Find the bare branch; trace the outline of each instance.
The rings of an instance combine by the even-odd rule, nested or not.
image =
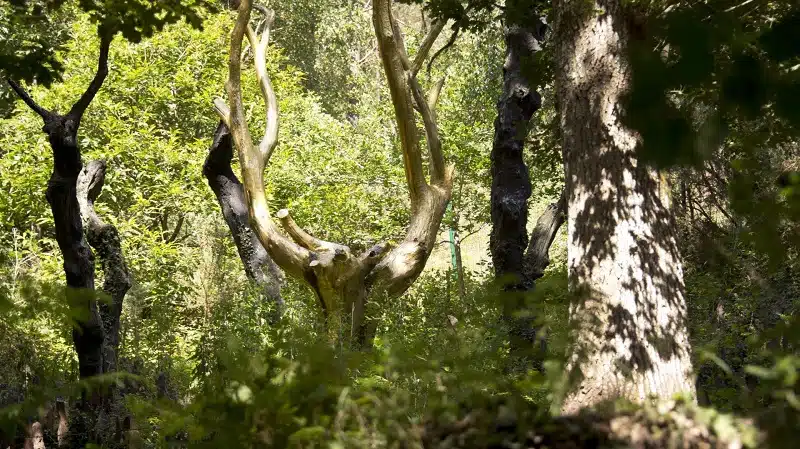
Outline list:
[[[230,109],[226,103],[220,98],[215,98],[213,101],[213,105],[215,110],[226,127],[230,128]]]
[[[314,250],[321,247],[321,241],[317,239],[309,234],[299,226],[298,226],[289,213],[288,209],[280,209],[276,215],[280,220],[283,227],[293,240],[305,248],[310,250]]]
[[[408,78],[412,93],[415,99],[422,117],[427,139],[430,158],[431,183],[435,185],[442,185],[445,174],[445,164],[442,152],[435,112],[428,103],[428,100],[423,97],[421,89],[417,80],[413,75],[409,73]]]
[[[97,71],[92,81],[87,89],[76,103],[72,107],[68,114],[77,122],[79,122],[87,108],[101,87],[108,74],[108,57],[110,45],[113,35],[111,32],[102,32],[101,39],[100,52]]]
[[[433,64],[438,57],[451,47],[453,46],[460,32],[460,27],[456,26],[448,41],[440,49],[435,52],[429,61],[426,68],[427,72],[430,72]]]
[[[416,208],[420,201],[427,184],[424,178],[420,148],[419,147],[418,132],[415,121],[412,102],[409,93],[407,77],[405,76],[404,57],[405,53],[398,41],[399,30],[393,22],[391,11],[391,2],[387,0],[374,0],[373,5],[373,21],[378,42],[379,51],[386,76],[394,108],[404,160],[405,173],[412,205],[412,210]]]
[[[180,215],[177,221],[172,233],[171,234],[166,240],[167,243],[175,242],[179,235],[181,230],[184,223],[185,217],[184,215]]]
[[[31,109],[39,115],[45,121],[50,120],[53,115],[53,113],[45,109],[39,105],[30,96],[25,89],[21,87],[18,83],[8,78],[7,81],[10,86],[25,103]]]
[[[432,86],[428,94],[427,102],[430,108],[435,111],[436,106],[438,102],[439,97],[445,81],[445,77],[443,76]]]
[[[566,190],[563,188],[560,198],[555,202],[550,204],[538,219],[535,227],[531,234],[528,246],[523,258],[523,272],[529,281],[533,281],[543,276],[545,268],[549,265],[549,250],[559,229],[566,219],[566,211],[567,201]]]
[[[259,152],[261,153],[265,167],[278,141],[278,109],[277,100],[266,69],[266,48],[268,44],[269,33],[272,22],[272,16],[268,16],[267,23],[260,43],[252,28],[248,25],[246,29],[248,39],[254,51],[255,67],[261,91],[266,103],[266,123],[264,136],[259,146]]]
[[[254,147],[246,122],[241,91],[241,65],[240,58],[244,34],[249,34],[255,48],[261,47],[263,59],[263,50],[267,42],[263,38],[261,44],[255,45],[254,33],[248,29],[252,4],[251,0],[242,0],[231,36],[231,44],[229,58],[229,78],[226,85],[230,106],[228,115],[219,101],[215,102],[215,108],[223,120],[228,116],[228,125],[239,155],[242,172],[242,181],[247,198],[251,224],[259,239],[275,262],[284,270],[294,277],[302,279],[306,278],[308,265],[311,260],[311,252],[285,237],[279,230],[271,218],[266,198],[263,175],[269,153]],[[270,134],[269,129],[264,141],[273,146],[277,143],[277,129],[278,123],[277,108],[273,92],[270,98],[271,88],[265,90],[264,80],[269,80],[266,76],[265,65],[256,64],[267,106],[268,116],[267,121],[269,126],[275,127],[275,134]],[[268,136],[274,136],[274,141],[270,142]],[[274,102],[274,110],[269,106]]]
[[[445,20],[437,19],[432,25],[428,33],[425,37],[415,57],[410,69],[412,75],[416,75],[419,72],[433,45],[443,29],[446,22]]]

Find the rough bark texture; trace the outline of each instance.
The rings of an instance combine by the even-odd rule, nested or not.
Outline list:
[[[210,150],[203,167],[203,172],[220,205],[223,216],[231,232],[246,274],[258,287],[264,301],[275,306],[276,318],[280,315],[283,303],[280,293],[283,276],[277,265],[273,261],[250,226],[247,203],[243,186],[232,170],[233,145],[230,133],[226,125],[221,121],[216,129]]]
[[[97,72],[88,88],[65,115],[46,110],[35,102],[24,89],[12,80],[7,80],[12,88],[28,106],[44,120],[43,132],[47,134],[54,158],[53,171],[46,190],[46,196],[53,214],[56,239],[64,260],[64,268],[67,286],[66,294],[75,322],[72,335],[79,362],[79,377],[85,379],[116,370],[117,361],[116,354],[119,336],[119,322],[123,299],[130,285],[130,276],[122,255],[118,233],[114,227],[103,222],[94,212],[93,203],[102,187],[106,166],[100,162],[93,162],[84,169],[77,142],[77,133],[84,113],[102,85],[108,73],[108,54],[113,33],[102,32]],[[113,424],[108,412],[115,403],[112,396],[88,390],[74,405],[65,444],[71,447],[83,447],[90,442],[99,442]],[[90,248],[90,243],[100,255],[105,277],[103,289],[111,300],[98,304],[95,289],[94,256]],[[59,438],[63,439],[66,426],[59,425]]]
[[[523,272],[524,255],[528,241],[527,226],[528,200],[531,193],[531,187],[528,169],[523,160],[523,152],[528,130],[528,124],[533,114],[541,106],[541,97],[530,85],[523,73],[523,63],[539,50],[539,41],[544,33],[517,25],[510,25],[505,29],[506,57],[503,69],[504,75],[503,93],[497,104],[497,114],[491,159],[492,184],[491,189],[491,214],[493,226],[490,238],[490,246],[496,277],[509,289],[528,289],[530,285]]]
[[[452,187],[453,167],[445,165],[437,129],[434,109],[442,83],[436,83],[426,99],[415,77],[444,23],[434,23],[412,63],[406,55],[401,33],[391,11],[391,2],[383,0],[373,2],[373,19],[381,55],[395,110],[411,204],[411,217],[405,238],[394,249],[382,243],[357,256],[348,246],[320,240],[310,235],[294,222],[288,210],[280,210],[276,215],[289,239],[280,231],[269,210],[264,189],[263,171],[278,141],[278,106],[266,68],[265,57],[271,21],[271,16],[260,40],[249,25],[252,2],[242,0],[232,34],[229,61],[229,78],[226,86],[230,107],[221,100],[215,100],[215,108],[229,129],[238,150],[242,171],[242,179],[253,229],[270,256],[286,273],[307,283],[316,294],[325,313],[333,337],[361,345],[369,342],[375,328],[367,318],[367,303],[402,294],[420,274],[432,250]],[[256,147],[252,141],[245,119],[240,87],[242,40],[246,35],[254,51],[256,72],[266,105],[266,127],[263,139]],[[419,132],[416,125],[413,104],[417,104],[424,123],[430,163],[430,184],[426,181],[422,167]]]
[[[568,413],[607,398],[622,397],[641,402],[651,395],[666,397],[678,392],[694,393],[687,335],[682,267],[676,243],[676,230],[667,197],[663,193],[657,173],[637,162],[635,151],[639,136],[620,122],[621,99],[629,85],[629,68],[625,59],[627,39],[623,8],[620,0],[559,0],[555,2],[556,80],[559,101],[568,197],[568,264],[570,289],[574,297],[569,316],[575,333],[575,342],[568,369],[576,383],[563,408]]]
[[[515,359],[524,355],[523,360],[511,363],[519,368],[527,368],[530,364],[539,369],[545,352],[544,339],[539,346],[534,344],[538,333],[534,325],[535,315],[525,305],[525,292],[531,290],[549,262],[548,252],[556,233],[563,222],[563,203],[554,203],[540,219],[529,241],[527,230],[528,212],[528,199],[531,193],[531,183],[523,154],[530,118],[541,107],[541,97],[530,84],[529,75],[532,59],[544,38],[546,27],[530,8],[517,2],[509,2],[505,32],[506,52],[503,93],[497,104],[497,114],[491,159],[492,165],[491,206],[492,230],[490,237],[490,247],[496,278],[505,292],[502,318],[509,330],[511,356]]]
[[[99,309],[105,334],[103,350],[104,373],[114,372],[117,368],[117,351],[119,344],[120,319],[124,298],[131,285],[131,276],[123,255],[118,230],[112,225],[104,222],[94,211],[94,202],[101,191],[105,180],[106,166],[105,161],[92,161],[85,165],[80,174],[77,185],[77,195],[87,239],[89,243],[99,256],[104,275],[103,291],[108,297],[99,302]]]
[[[94,268],[93,255],[85,238],[76,191],[77,181],[82,168],[81,156],[77,143],[77,133],[84,112],[100,88],[108,72],[107,62],[111,36],[107,35],[102,38],[97,73],[85,92],[65,116],[46,110],[36,103],[21,86],[12,80],[7,80],[11,87],[29,107],[44,120],[43,132],[47,134],[54,158],[53,171],[45,194],[53,213],[57,243],[64,259],[64,268],[67,286],[67,299],[77,318],[77,324],[73,332],[73,340],[78,357],[80,378],[86,378],[103,373],[103,347],[104,333],[99,309],[94,296]]]

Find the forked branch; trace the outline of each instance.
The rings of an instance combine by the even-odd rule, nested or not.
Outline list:
[[[239,6],[237,19],[232,32],[229,59],[229,78],[226,85],[230,108],[219,98],[214,101],[215,108],[220,117],[228,126],[238,151],[242,172],[242,179],[247,198],[251,224],[270,255],[283,270],[298,278],[304,278],[311,258],[309,250],[287,238],[279,230],[273,221],[268,208],[264,186],[263,172],[269,157],[277,144],[278,114],[277,102],[266,69],[265,51],[268,43],[269,22],[259,42],[249,24],[252,6],[252,0],[243,0]],[[241,61],[242,41],[246,34],[254,50],[256,68],[262,93],[265,98],[267,113],[267,124],[264,137],[258,147],[254,147],[245,118],[241,90]]]
[[[108,74],[108,58],[111,41],[113,37],[112,33],[101,31],[101,38],[100,52],[97,71],[93,79],[87,89],[82,95],[80,99],[73,105],[68,114],[72,118],[77,122],[79,122],[87,108],[98,92]]]

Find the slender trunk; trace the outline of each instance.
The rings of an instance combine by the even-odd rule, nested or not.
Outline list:
[[[535,281],[549,262],[547,252],[562,221],[553,220],[549,226],[534,234],[530,245],[527,231],[528,199],[531,193],[531,184],[523,153],[531,117],[541,107],[541,98],[528,81],[533,59],[544,37],[546,27],[530,8],[520,2],[509,2],[505,32],[506,52],[503,93],[497,104],[497,114],[491,159],[492,165],[491,207],[492,227],[490,246],[496,277],[501,288],[507,292],[504,298],[502,317],[509,330],[511,359],[522,359],[511,363],[524,370],[531,365],[540,369],[546,347],[542,339],[540,345],[534,345],[537,335],[534,314],[526,304],[526,292],[532,289]],[[552,218],[559,217],[555,210]]]
[[[260,291],[263,301],[275,306],[275,317],[279,317],[283,304],[280,292],[280,287],[283,281],[283,275],[251,228],[248,208],[243,186],[230,167],[233,154],[233,143],[228,129],[223,122],[220,122],[215,132],[213,142],[203,167],[203,172],[220,205],[221,210],[235,243],[247,277],[255,283]]]
[[[47,134],[54,158],[53,169],[46,191],[46,197],[53,213],[56,239],[64,260],[64,269],[67,287],[66,298],[75,323],[72,331],[73,343],[78,356],[79,375],[82,380],[104,373],[105,331],[101,311],[96,299],[95,284],[94,257],[85,238],[77,190],[78,179],[83,166],[78,145],[77,133],[84,113],[101,87],[108,73],[108,55],[113,34],[100,29],[101,35],[97,72],[86,90],[65,115],[50,111],[37,104],[21,86],[12,80],[7,80],[10,86],[32,111],[38,114],[44,122],[43,132]],[[85,391],[75,405],[67,444],[73,447],[84,447],[89,442],[97,441],[97,425],[104,403],[104,396],[97,392]]]
[[[103,373],[115,372],[117,368],[117,351],[119,343],[120,320],[124,298],[131,285],[131,276],[123,255],[119,233],[115,227],[101,220],[94,210],[94,202],[103,187],[106,169],[105,161],[93,161],[85,165],[79,176],[77,184],[77,195],[87,239],[89,243],[99,256],[104,275],[103,291],[108,297],[99,302],[99,310],[105,335],[103,350]]]
[[[605,399],[622,397],[641,402],[651,395],[664,398],[679,392],[694,393],[687,331],[682,268],[676,242],[676,231],[667,198],[663,195],[658,174],[637,161],[635,151],[639,136],[621,123],[620,104],[629,84],[629,68],[625,58],[627,38],[622,0],[558,0],[555,4],[555,34],[556,82],[559,101],[568,197],[568,277],[573,300],[569,314],[575,338],[568,371],[577,384],[564,403],[564,412],[571,413]]]

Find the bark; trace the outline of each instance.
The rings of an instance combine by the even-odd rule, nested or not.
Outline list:
[[[223,216],[231,232],[247,277],[257,285],[263,301],[275,306],[275,317],[279,316],[284,304],[280,294],[280,288],[283,281],[283,276],[278,267],[269,255],[250,226],[247,203],[243,186],[232,170],[233,145],[229,130],[221,121],[215,132],[213,142],[203,167],[203,172],[220,205]]]
[[[541,277],[549,261],[548,252],[556,233],[563,222],[563,202],[553,203],[539,220],[530,240],[527,233],[528,199],[531,193],[531,184],[523,153],[531,117],[541,107],[541,98],[529,81],[532,58],[541,49],[540,44],[544,39],[546,25],[533,12],[530,7],[519,2],[509,2],[505,32],[506,52],[503,92],[497,104],[497,114],[491,159],[492,184],[491,189],[491,206],[492,230],[490,237],[490,250],[497,280],[501,288],[507,292],[504,298],[502,317],[509,331],[511,357],[516,359],[523,355],[522,361],[511,363],[521,368],[531,364],[540,369],[545,350],[544,341],[528,355],[536,339],[535,316],[525,302],[525,292],[533,289],[535,280]]]
[[[565,402],[564,411],[570,413],[608,398],[623,397],[640,402],[653,395],[665,398],[679,392],[694,393],[687,331],[682,267],[676,243],[676,230],[668,201],[662,190],[658,174],[637,161],[635,150],[640,137],[621,123],[621,101],[629,85],[630,73],[625,57],[628,39],[624,11],[620,0],[558,0],[555,4],[555,36],[556,84],[559,101],[568,197],[568,279],[573,300],[570,310],[570,320],[575,339],[567,369],[575,385]]]
[[[83,168],[77,137],[77,133],[84,113],[102,85],[108,73],[108,54],[113,33],[101,31],[100,48],[97,72],[87,89],[65,115],[45,109],[36,103],[21,86],[12,80],[7,80],[12,88],[25,103],[42,118],[44,123],[43,132],[47,135],[54,157],[53,170],[46,191],[46,197],[50,205],[54,220],[56,239],[64,261],[64,269],[67,287],[66,297],[75,321],[72,333],[73,341],[78,358],[80,379],[84,379],[103,374],[106,368],[104,361],[105,353],[114,346],[106,344],[106,334],[101,310],[96,299],[95,284],[94,258],[85,235],[77,191],[78,179]],[[103,395],[93,392],[84,392],[71,413],[70,431],[67,444],[72,447],[84,447],[89,441],[97,441],[97,428],[105,403]],[[105,259],[112,260],[113,256],[102,254]],[[113,316],[116,312],[109,310],[108,316]],[[118,286],[109,287],[116,290]]]
[[[39,421],[35,421],[28,426],[26,433],[27,433],[23,447],[26,449],[45,449],[43,427]]]
[[[104,275],[103,292],[109,297],[99,303],[99,310],[105,335],[103,347],[103,373],[109,373],[117,370],[117,351],[119,343],[120,320],[124,298],[131,285],[131,276],[123,255],[119,234],[115,226],[104,222],[94,211],[94,202],[99,195],[104,184],[106,165],[104,161],[91,161],[81,171],[77,184],[77,196],[80,207],[83,224],[88,242],[99,256]]]
[[[411,204],[411,217],[405,238],[394,249],[386,244],[378,244],[358,256],[347,246],[322,240],[310,235],[294,222],[288,210],[280,210],[276,215],[289,238],[280,231],[269,210],[264,189],[263,171],[278,142],[278,105],[266,70],[265,57],[271,21],[259,40],[249,24],[252,2],[242,0],[232,33],[229,60],[229,78],[226,84],[230,107],[219,99],[215,100],[215,109],[230,130],[237,148],[242,169],[242,180],[253,230],[273,260],[288,274],[307,283],[317,296],[328,321],[331,336],[360,345],[369,341],[374,332],[374,324],[367,319],[367,302],[378,303],[386,298],[401,295],[420,274],[434,246],[439,227],[452,189],[453,168],[444,163],[436,122],[435,105],[443,82],[436,83],[426,98],[415,77],[444,24],[438,23],[432,26],[412,64],[406,53],[399,27],[392,16],[391,3],[387,0],[373,2],[373,19],[381,56],[394,105]],[[245,35],[254,51],[256,73],[266,105],[266,127],[263,139],[256,147],[253,142],[246,123],[241,96],[241,63],[242,41]],[[423,169],[419,131],[415,122],[414,103],[418,107],[424,125],[430,165],[430,182],[426,181]]]
[[[72,334],[79,361],[79,372],[82,379],[103,373],[103,346],[104,334],[98,306],[94,296],[94,262],[93,255],[84,236],[80,210],[76,192],[77,179],[83,166],[77,142],[77,132],[84,112],[98,91],[108,73],[107,62],[111,36],[105,34],[101,39],[101,46],[97,73],[87,89],[66,115],[46,110],[35,102],[22,87],[12,80],[7,80],[11,87],[29,107],[44,120],[43,132],[47,134],[54,158],[53,171],[45,194],[53,213],[57,243],[64,259],[64,268],[67,286],[67,299],[78,320]]]
[[[527,249],[523,261],[523,277],[532,282],[542,277],[546,268],[550,264],[549,252],[556,235],[566,218],[566,191],[563,189],[560,197],[556,202],[550,204],[540,216],[531,234]]]

